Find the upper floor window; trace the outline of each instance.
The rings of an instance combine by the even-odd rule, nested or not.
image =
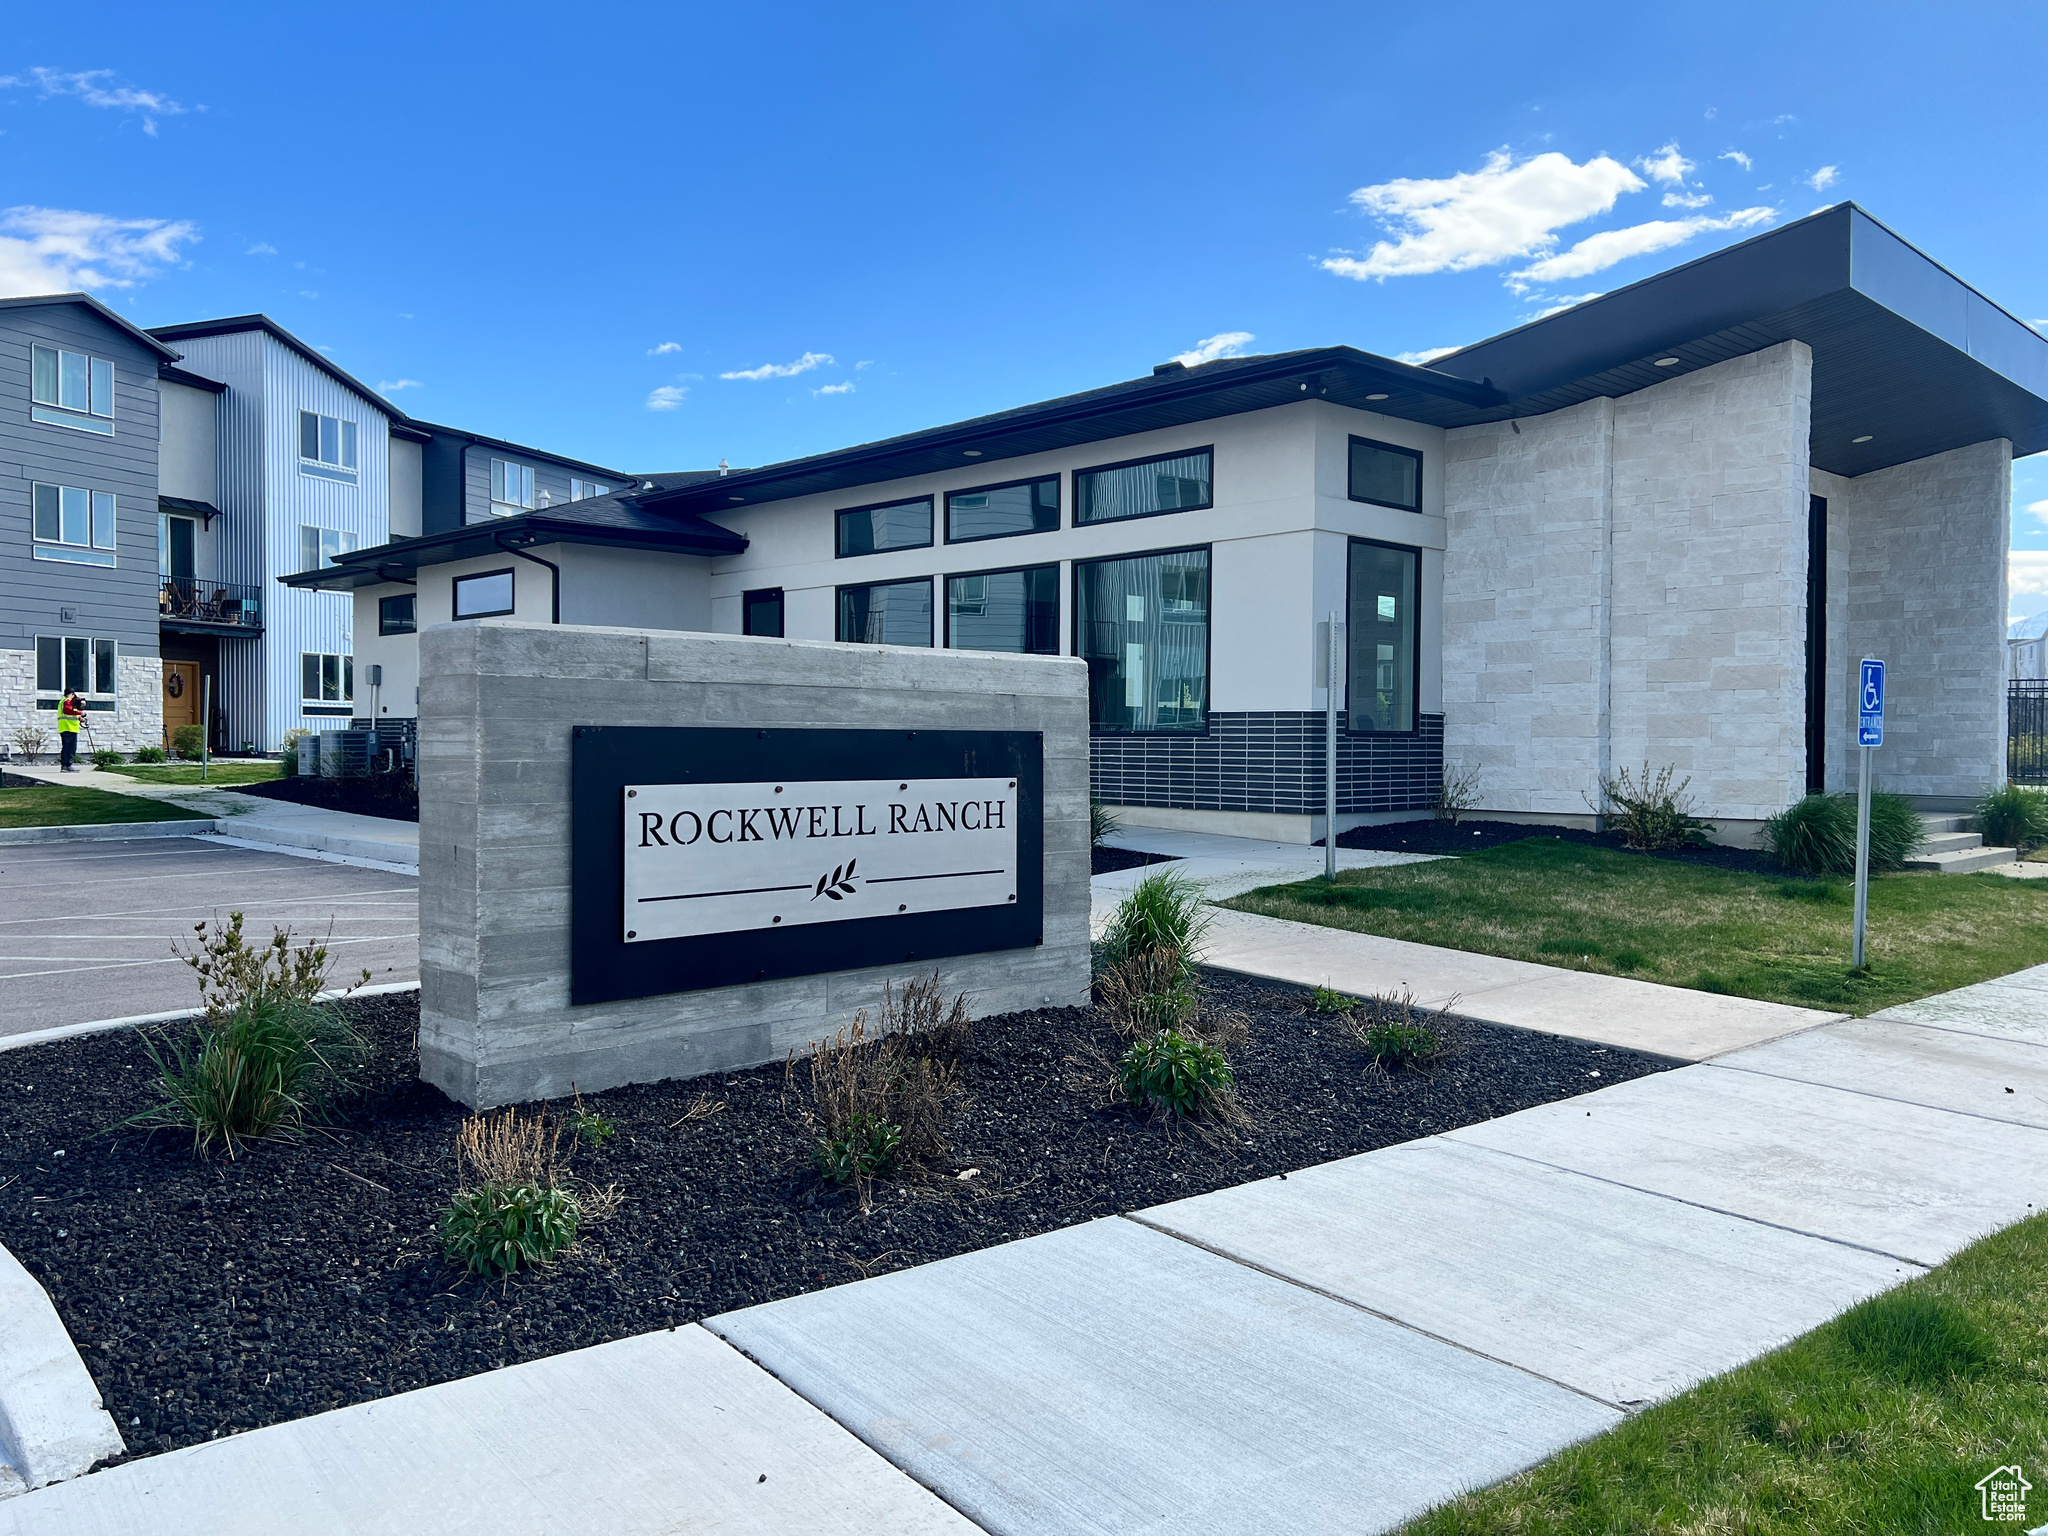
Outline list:
[[[1056,476],[947,494],[946,521],[948,542],[961,542],[1054,530],[1060,526],[1059,480]]]
[[[1348,493],[1350,499],[1416,512],[1421,510],[1420,490],[1422,455],[1419,451],[1353,436],[1349,440]]]
[[[1075,518],[1077,525],[1146,516],[1212,506],[1212,449],[1206,448],[1075,472]]]
[[[353,421],[301,409],[299,413],[299,455],[301,472],[353,484],[357,479],[357,424]]]
[[[35,421],[68,426],[107,435],[114,433],[114,363],[88,354],[38,344],[32,347],[32,417]]]
[[[516,515],[535,506],[534,472],[530,466],[493,458],[491,462],[492,485],[491,489],[492,513],[502,516]]]
[[[604,483],[571,477],[571,500],[575,501],[608,495],[611,489]]]
[[[452,615],[456,620],[513,614],[515,607],[515,580],[513,570],[506,569],[455,578],[452,584]]]
[[[338,560],[341,555],[354,551],[358,546],[357,536],[352,532],[301,524],[300,571],[317,570]]]
[[[933,502],[930,496],[893,503],[843,510],[836,513],[836,556],[844,557],[901,549],[927,547],[933,543]]]
[[[384,636],[416,633],[416,593],[406,593],[379,598],[379,635]]]
[[[39,693],[57,694],[74,691],[84,695],[113,696],[117,690],[117,642],[110,638],[40,635],[35,638],[36,664],[36,687]]]
[[[33,558],[110,567],[116,564],[116,499],[114,494],[37,482],[32,484],[32,508]]]

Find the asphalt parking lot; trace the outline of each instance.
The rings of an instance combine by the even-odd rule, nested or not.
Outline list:
[[[173,941],[189,941],[196,923],[240,910],[251,938],[267,943],[275,926],[287,926],[299,937],[323,938],[333,955],[330,977],[345,985],[368,967],[376,984],[418,980],[418,882],[410,876],[179,837],[0,847],[0,1036],[95,1020],[155,1013],[196,1006],[199,994],[193,973],[172,952]]]

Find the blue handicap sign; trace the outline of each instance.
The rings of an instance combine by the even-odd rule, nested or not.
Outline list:
[[[1883,745],[1883,718],[1885,683],[1885,662],[1875,659],[1864,659],[1860,665],[1858,712],[1858,747],[1877,747]]]

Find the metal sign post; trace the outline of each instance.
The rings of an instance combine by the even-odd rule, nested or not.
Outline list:
[[[203,680],[202,729],[202,782],[207,781],[210,768],[210,741],[212,677],[209,673]]]
[[[1882,745],[1885,684],[1885,662],[1867,657],[1860,662],[1858,697],[1858,726],[1859,768],[1853,928],[1853,969],[1862,970],[1865,966],[1865,948],[1870,830],[1870,800],[1872,787],[1871,750]]]
[[[1338,613],[1332,610],[1327,621],[1327,643],[1323,663],[1326,696],[1325,881],[1334,882],[1337,872],[1335,825],[1338,805],[1338,699],[1342,676],[1341,631]]]

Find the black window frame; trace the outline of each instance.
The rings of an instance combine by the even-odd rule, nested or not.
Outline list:
[[[380,636],[404,635],[417,633],[417,591],[384,596],[378,599],[378,632]],[[395,627],[389,615],[388,606],[402,601],[410,605],[402,627]]]
[[[1355,433],[1348,436],[1346,462],[1347,498],[1351,501],[1419,514],[1422,510],[1423,497],[1424,451],[1365,437]],[[1357,494],[1352,487],[1352,467],[1351,450],[1354,445],[1362,445],[1412,458],[1416,465],[1416,488],[1415,505],[1408,506]]]
[[[772,638],[786,638],[786,589],[775,587],[742,591],[742,635]],[[772,634],[752,628],[752,610],[757,599],[765,601],[773,598],[777,615],[776,627]]]
[[[1379,738],[1413,737],[1420,731],[1423,712],[1421,708],[1422,653],[1420,630],[1423,554],[1422,547],[1402,544],[1392,541],[1352,535],[1347,537],[1344,619],[1347,631],[1345,639],[1345,690],[1341,718],[1341,729],[1348,735]],[[1415,673],[1412,689],[1411,720],[1406,730],[1357,730],[1352,724],[1351,692],[1355,668],[1351,663],[1353,608],[1351,550],[1353,545],[1367,545],[1414,555],[1415,559],[1410,609]]]
[[[1056,608],[1060,600],[1059,559],[1019,565],[1008,565],[984,569],[942,573],[938,578],[937,597],[943,609],[943,649],[954,649],[951,626],[952,618],[949,585],[953,580],[1047,570],[1054,572],[1054,600]],[[1060,656],[1060,628],[1056,611],[1053,626],[1053,649],[1046,651],[999,652],[994,654],[1015,654],[1031,656]]]
[[[1072,560],[1069,590],[1069,655],[1084,659],[1079,644],[1080,609],[1079,585],[1083,568],[1103,563],[1184,553],[1202,552],[1208,559],[1209,578],[1209,612],[1205,628],[1204,678],[1205,694],[1202,726],[1198,729],[1166,727],[1147,730],[1107,730],[1096,725],[1090,703],[1089,737],[1125,738],[1159,736],[1186,739],[1209,736],[1213,730],[1214,693],[1215,566],[1213,541],[1190,544],[1120,552],[1091,558]]]
[[[909,576],[835,585],[833,610],[835,643],[869,645],[895,645],[899,648],[939,649],[936,643],[939,626],[936,606],[940,591],[932,574]],[[907,586],[921,581],[926,585],[933,598],[933,605],[928,608],[927,638],[922,646],[904,646],[897,642],[844,639],[839,633],[842,615],[841,601],[843,593],[877,587]],[[890,505],[894,503],[882,503],[876,505]]]
[[[1040,535],[1061,530],[1065,524],[1065,510],[1063,499],[1062,475],[1058,471],[944,492],[944,542],[949,545],[985,542],[990,540]],[[954,497],[984,494],[1020,486],[1033,486],[1049,482],[1054,486],[1053,510],[1054,519],[1050,527],[956,537],[952,531],[952,505]],[[969,575],[982,573],[964,572],[957,574]]]
[[[497,569],[467,573],[451,577],[451,622],[514,615],[516,608],[516,568],[506,567]],[[459,594],[462,583],[501,575],[511,578],[512,602],[510,606],[482,612],[463,613],[459,611]]]
[[[1211,444],[1074,469],[1071,493],[1073,528],[1094,527],[1213,508],[1215,504],[1216,478],[1215,446]],[[1191,457],[1198,454],[1207,454],[1210,460],[1209,499],[1199,505],[1161,509],[1151,512],[1128,514],[1120,517],[1084,520],[1081,477]]]
[[[834,509],[834,559],[858,558],[934,547],[937,535],[938,511],[937,499],[932,493],[919,496],[898,497],[852,507]],[[886,548],[847,552],[842,550],[841,528],[845,519],[851,516],[899,506],[907,506],[921,501],[926,505],[928,517],[927,536],[922,543],[893,545]],[[872,585],[878,583],[853,583],[847,585]]]

